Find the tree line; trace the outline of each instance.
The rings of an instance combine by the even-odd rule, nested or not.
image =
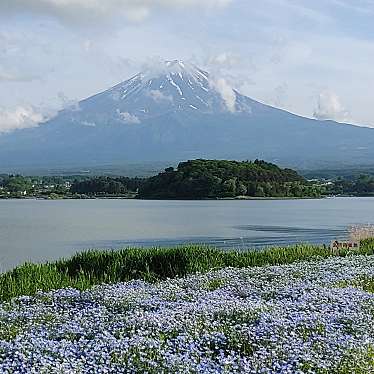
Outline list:
[[[0,175],[0,196],[22,194],[26,191],[29,196],[48,196],[52,194],[64,197],[116,196],[135,197],[146,199],[192,199],[215,198],[234,198],[239,196],[258,197],[318,197],[326,193],[326,188],[319,183],[309,182],[295,171],[287,168],[281,168],[274,164],[260,160],[250,161],[207,160],[198,159],[179,163],[176,169],[171,167],[155,176],[146,178],[114,177],[104,176],[90,177],[86,176],[48,177],[29,177]],[[336,191],[346,191],[353,189],[364,191],[374,191],[374,184],[373,179],[361,179],[355,184],[337,181]],[[328,190],[332,192],[332,187]]]
[[[144,179],[135,177],[136,178],[122,177],[108,177],[103,176],[85,180],[79,181],[75,181],[70,188],[70,192],[73,194],[100,195],[122,195],[130,193],[137,193],[139,189],[142,185],[144,183]]]
[[[362,175],[357,178],[353,179],[347,179],[339,178],[331,184],[328,193],[336,195],[346,195],[367,196],[374,195],[374,176],[368,175]]]

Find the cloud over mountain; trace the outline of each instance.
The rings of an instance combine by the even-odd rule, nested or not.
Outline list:
[[[333,92],[329,91],[325,91],[320,93],[318,100],[317,107],[314,112],[313,116],[319,120],[326,120],[347,121],[349,118],[349,112],[345,109],[340,100],[339,96]]]
[[[171,102],[173,101],[173,97],[170,95],[166,95],[159,90],[150,90],[148,93],[149,97],[151,97],[154,101],[158,103],[163,102]]]
[[[227,109],[231,112],[235,112],[236,98],[235,92],[234,91],[231,86],[227,83],[226,79],[222,78],[218,78],[211,81],[210,84],[221,96],[224,102]]]
[[[30,106],[19,106],[11,110],[0,109],[0,134],[13,131],[17,129],[21,129],[33,127],[38,126],[39,123],[46,121],[49,118],[34,108]]]

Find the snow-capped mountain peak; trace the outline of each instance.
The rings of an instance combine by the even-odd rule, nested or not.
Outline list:
[[[147,80],[164,76],[172,77],[173,76],[178,76],[182,79],[189,79],[193,81],[209,81],[209,74],[191,63],[180,60],[171,60],[148,66],[140,75]]]
[[[165,114],[165,112],[185,110],[189,111],[196,110],[205,113],[231,111],[235,110],[236,93],[227,85],[222,85],[223,79],[215,80],[205,71],[188,62],[184,62],[180,60],[175,60],[149,66],[144,70],[130,79],[117,85],[111,89],[99,95],[102,96],[109,96],[117,105],[116,112],[125,113],[137,116],[140,121],[144,118]],[[231,102],[228,106],[227,100],[231,98]]]

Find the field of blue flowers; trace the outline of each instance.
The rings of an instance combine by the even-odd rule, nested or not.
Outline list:
[[[119,284],[98,286],[82,292],[72,289],[64,289],[29,297],[22,297],[0,304],[0,373],[327,373],[374,373],[374,256],[354,256],[280,266],[270,266],[239,269],[230,268],[151,284],[139,280]]]

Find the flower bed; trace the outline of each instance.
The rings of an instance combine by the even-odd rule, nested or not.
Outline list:
[[[374,297],[373,292],[374,272],[374,256],[354,256],[281,266],[272,266],[238,269],[231,268],[150,284],[139,280],[111,285],[98,286],[82,292],[72,289],[64,289],[29,297],[22,297],[0,304],[0,373],[140,373],[369,373],[374,372]]]

